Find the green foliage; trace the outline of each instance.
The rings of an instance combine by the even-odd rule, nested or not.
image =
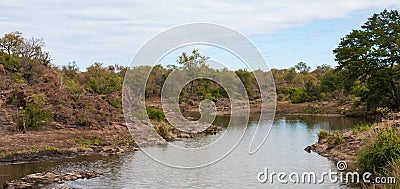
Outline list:
[[[31,152],[36,153],[40,152],[39,151],[39,150],[38,146],[34,145],[31,147]]]
[[[5,34],[0,40],[0,52],[4,53],[10,56],[26,60],[30,60],[30,62],[35,62],[45,66],[51,65],[50,64],[51,57],[50,59],[49,53],[43,50],[44,44],[43,40],[38,38],[33,37],[28,39],[24,39],[21,32],[16,31],[9,33]]]
[[[166,118],[163,112],[160,110],[153,108],[147,108],[147,112],[149,119],[158,121],[162,121],[166,119]]]
[[[309,98],[308,94],[303,90],[305,89],[299,88],[287,88],[285,92],[289,94],[289,97],[290,101],[294,104],[306,102]]]
[[[103,95],[102,99],[107,102],[112,106],[116,108],[121,108],[122,104],[122,99],[120,98],[111,98],[104,96]]]
[[[0,153],[0,158],[3,158],[7,155],[3,152]]]
[[[14,81],[19,84],[23,84],[27,82],[26,81],[23,76],[22,73],[15,73],[13,76]]]
[[[73,140],[77,143],[82,147],[99,146],[101,142],[100,139],[101,138],[90,136],[83,138],[79,138],[77,137]]]
[[[84,88],[73,80],[67,78],[66,80],[65,78],[64,85],[65,85],[64,88],[70,95],[71,98],[77,100],[75,99],[79,99],[84,93]]]
[[[53,146],[45,146],[44,149],[44,151],[58,151],[58,148]]]
[[[0,51],[0,64],[3,64],[5,69],[12,71],[14,71],[18,70],[21,66],[21,65],[16,59],[9,55],[5,53],[1,53]]]
[[[400,16],[397,10],[384,11],[369,18],[360,29],[353,30],[350,34],[346,35],[341,41],[339,46],[333,51],[339,64],[338,69],[344,70],[349,73],[346,77],[346,81],[352,81],[359,80],[363,87],[366,87],[361,94],[361,100],[367,103],[369,109],[381,106],[391,106],[400,107],[400,93],[399,89],[400,71],[399,61],[398,61],[400,46],[400,28],[398,24],[400,21]]]
[[[91,124],[91,122],[86,118],[77,118],[76,121],[76,125],[81,126],[90,126]]]
[[[191,99],[188,100],[188,105],[192,105],[191,106],[195,105],[194,101]]]
[[[376,109],[377,110],[375,111],[381,115],[381,118],[388,119],[392,116],[391,110],[387,107],[377,107]]]
[[[294,66],[294,67],[298,72],[303,73],[308,73],[310,71],[310,67],[308,66],[307,65],[307,64],[303,62],[299,62],[299,63]]]
[[[32,128],[36,130],[38,130],[40,125],[49,123],[52,117],[50,110],[43,109],[37,104],[28,103],[26,109],[25,107],[24,115],[25,127],[28,128]]]
[[[325,130],[320,130],[320,132],[318,134],[318,140],[320,141],[327,138],[329,135],[329,133]]]
[[[356,134],[367,131],[371,130],[375,127],[374,126],[373,124],[362,124],[364,125],[359,125],[352,129],[352,131],[355,135]]]
[[[165,139],[168,139],[169,138],[169,134],[168,129],[169,129],[169,125],[165,123],[163,123],[159,124],[156,128],[156,131],[159,135]]]
[[[400,134],[397,130],[393,128],[389,128],[389,129],[379,132],[376,141],[369,146],[359,155],[358,162],[358,166],[364,171],[383,173],[383,171],[391,161],[400,158]]]
[[[102,67],[102,63],[95,63],[95,64],[87,68],[87,72],[85,73],[86,83],[87,89],[93,93],[98,94],[108,94],[114,92],[118,90],[121,90],[122,84],[122,78],[119,74],[114,72],[114,70],[111,70],[107,68]]]
[[[343,136],[339,131],[335,131],[333,134],[329,134],[326,130],[321,130],[318,134],[319,141],[327,140],[326,141],[327,143],[335,146],[340,144],[344,142],[344,140]]]

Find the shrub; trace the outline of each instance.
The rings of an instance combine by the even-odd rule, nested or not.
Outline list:
[[[359,167],[364,171],[375,172],[382,173],[385,168],[391,161],[400,158],[400,136],[399,132],[392,128],[390,128],[385,130],[378,133],[376,141],[369,146],[359,155],[358,162]]]
[[[318,134],[318,141],[326,140],[327,143],[331,145],[336,145],[340,144],[344,142],[344,139],[342,135],[339,131],[335,131],[333,134],[329,134],[327,131],[323,130],[321,130]]]
[[[286,93],[290,94],[289,95],[290,102],[294,104],[301,103],[308,101],[309,97],[309,95],[305,92],[303,88],[288,88],[287,90],[286,88]]]
[[[11,56],[7,54],[3,53],[0,52],[1,53],[0,60],[0,64],[3,64],[5,69],[13,71],[18,70],[21,66],[21,64]]]
[[[86,118],[77,118],[76,123],[76,125],[81,126],[90,126],[91,124],[91,122]]]
[[[352,129],[352,130],[354,134],[358,134],[358,133],[370,130],[374,128],[373,126],[375,125],[371,124],[365,124],[363,125],[359,125],[356,127]]]
[[[103,96],[102,99],[107,102],[112,106],[116,108],[120,108],[122,105],[122,99],[120,98],[109,98],[105,96]]]
[[[328,137],[329,135],[329,133],[325,130],[320,130],[320,132],[318,134],[318,141],[320,141]]]
[[[168,139],[169,137],[169,131],[168,133],[169,125],[167,123],[163,122],[157,125],[159,126],[156,127],[156,131],[159,135],[165,139]]]
[[[162,121],[166,119],[164,113],[160,110],[152,108],[147,108],[147,112],[149,119],[153,120]]]
[[[4,152],[1,152],[0,154],[0,158],[2,158],[6,156]]]
[[[75,82],[74,80],[70,79],[66,79],[65,81],[65,85],[64,89],[69,93],[71,98],[75,100],[80,98],[83,94],[84,92],[84,88]]]

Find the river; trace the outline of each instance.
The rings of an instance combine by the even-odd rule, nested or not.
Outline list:
[[[248,127],[243,139],[235,149],[222,160],[206,167],[194,169],[179,169],[166,166],[159,163],[149,157],[141,151],[127,153],[123,155],[116,155],[106,156],[96,155],[80,156],[75,158],[17,165],[0,165],[0,182],[11,179],[18,178],[30,173],[46,171],[61,172],[79,169],[84,170],[94,170],[105,174],[100,177],[88,180],[78,180],[55,186],[59,187],[63,186],[89,188],[279,188],[349,188],[343,183],[332,183],[328,181],[318,184],[303,183],[299,184],[287,183],[279,183],[276,176],[273,182],[260,183],[257,178],[259,173],[268,169],[269,173],[274,172],[283,172],[289,174],[295,172],[300,174],[304,172],[315,172],[318,178],[323,172],[337,171],[336,166],[326,158],[322,157],[315,153],[308,153],[302,149],[316,142],[318,131],[322,129],[330,131],[351,129],[362,121],[355,119],[339,117],[291,116],[276,118],[267,141],[257,153],[251,155],[247,153],[251,138],[258,122],[253,121]],[[177,145],[184,145],[188,142],[192,145],[201,145],[210,139],[218,138],[222,131],[216,135],[210,135],[204,137],[174,142]],[[225,124],[229,117],[218,117],[218,124]],[[165,149],[161,148],[153,150],[154,153],[164,153]],[[218,152],[210,151],[208,155]],[[191,161],[197,161],[195,156]]]

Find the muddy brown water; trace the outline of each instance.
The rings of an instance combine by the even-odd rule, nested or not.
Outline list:
[[[303,150],[306,146],[317,142],[317,132],[322,129],[330,131],[351,129],[366,120],[338,117],[292,116],[277,116],[267,140],[260,150],[252,156],[247,153],[250,140],[258,122],[253,120],[249,125],[243,139],[239,144],[227,157],[216,163],[202,168],[189,170],[172,168],[156,162],[141,151],[127,153],[123,155],[114,155],[110,156],[94,155],[81,156],[73,158],[53,160],[35,163],[12,165],[0,165],[0,183],[10,180],[20,178],[31,173],[48,171],[57,173],[74,170],[92,170],[104,173],[101,177],[88,180],[79,180],[59,185],[52,185],[59,187],[63,186],[89,188],[239,188],[348,188],[347,184],[325,182],[321,184],[281,184],[275,179],[275,183],[258,183],[257,174],[266,168],[270,171],[287,173],[312,171],[319,175],[326,170],[336,170],[336,165],[315,153],[308,153]],[[223,132],[216,134],[199,138],[175,142],[179,145],[204,145],[203,143],[219,137]],[[227,124],[230,117],[219,116],[215,123],[221,125]],[[156,153],[163,154],[165,149],[161,148]],[[211,151],[208,153],[217,153]]]

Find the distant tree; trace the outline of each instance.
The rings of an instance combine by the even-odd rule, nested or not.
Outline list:
[[[391,104],[397,108],[400,106],[400,94],[399,92],[400,78],[400,16],[397,10],[384,11],[369,18],[365,24],[359,29],[354,30],[344,37],[337,48],[333,51],[339,64],[338,69],[342,69],[349,72],[347,79],[348,83],[357,80],[367,87],[366,93],[361,99],[367,103],[369,108],[386,104],[387,99],[391,99]]]
[[[301,62],[297,63],[294,67],[299,73],[308,73],[310,71],[310,67],[308,66],[307,65],[307,64],[303,62]]]
[[[16,31],[4,35],[4,37],[0,39],[0,46],[4,52],[5,51],[9,55],[15,55],[20,53],[22,46],[24,42],[24,39],[21,32]]]
[[[3,52],[4,52],[11,56],[16,57],[20,57],[30,60],[28,61],[34,60],[41,64],[46,66],[50,64],[51,59],[48,52],[44,51],[43,48],[45,44],[43,40],[38,38],[33,37],[29,39],[25,39],[22,37],[22,33],[18,31],[16,31],[4,35],[0,40],[0,46]]]
[[[182,55],[178,57],[177,63],[178,63],[183,66],[183,69],[189,74],[194,76],[195,77],[199,75],[203,69],[207,67],[206,62],[209,58],[210,57],[203,56],[200,54],[198,49],[193,49],[191,53],[191,55],[189,55],[185,52],[182,53]],[[190,83],[191,94],[192,92],[193,94],[194,81],[193,79]]]

